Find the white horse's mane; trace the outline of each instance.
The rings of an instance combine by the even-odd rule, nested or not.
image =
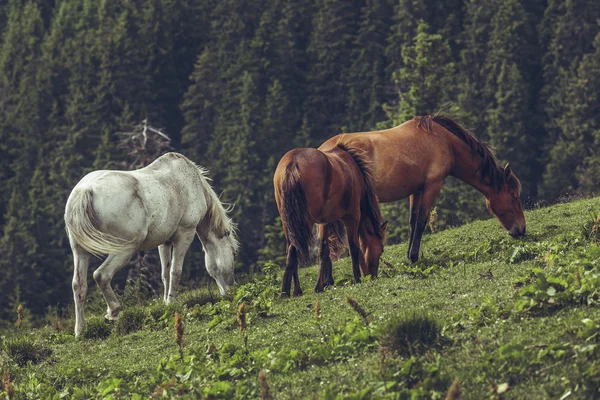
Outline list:
[[[186,157],[184,158],[199,171],[204,183],[204,191],[207,198],[207,202],[208,210],[205,218],[208,218],[211,230],[215,230],[222,235],[228,235],[232,242],[232,243],[236,250],[239,246],[237,238],[237,226],[232,221],[227,214],[233,209],[233,205],[228,204],[226,209],[209,182],[213,180],[208,175],[208,169],[197,164]]]

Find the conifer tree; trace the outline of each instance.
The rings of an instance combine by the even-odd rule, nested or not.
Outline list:
[[[385,54],[387,41],[390,30],[392,9],[387,0],[367,0],[361,11],[360,27],[355,40],[352,52],[352,62],[349,72],[349,90],[347,112],[347,131],[357,131],[374,129],[377,123],[385,118],[382,104],[388,101],[385,90],[390,80],[385,71],[387,63],[387,59]]]
[[[565,131],[564,115],[569,113],[569,105],[566,100],[573,89],[571,85],[576,78],[581,60],[585,55],[594,51],[593,42],[600,29],[597,22],[600,17],[600,3],[593,1],[558,1],[550,0],[546,9],[544,18],[540,24],[540,32],[542,43],[547,45],[548,50],[543,60],[544,70],[544,86],[541,93],[544,102],[545,124],[548,134],[546,142],[548,153],[543,181],[539,189],[542,196],[552,199],[578,186],[572,181],[572,172],[577,162],[570,157],[576,157],[586,150],[580,148],[581,142],[565,142],[565,136],[571,133]]]
[[[459,107],[462,120],[475,132],[483,138],[486,133],[486,119],[487,105],[491,101],[484,95],[485,79],[483,69],[486,61],[490,29],[490,22],[495,8],[488,2],[477,0],[467,0],[466,5],[465,27],[460,36],[461,51],[458,69],[460,76],[460,83],[456,99]]]
[[[566,110],[559,120],[560,135],[550,153],[551,162],[547,167],[545,177],[545,186],[547,191],[551,193],[567,193],[580,192],[588,194],[597,192],[600,184],[600,120],[600,32],[594,40],[594,51],[584,56],[578,68],[576,76],[568,82],[565,103]]]
[[[0,109],[0,140],[5,146],[2,156],[2,171],[3,195],[0,207],[3,225],[0,249],[7,256],[0,259],[0,270],[7,272],[0,277],[0,287],[9,288],[0,293],[0,312],[5,312],[4,307],[9,304],[8,298],[14,294],[15,288],[19,287],[21,295],[32,303],[40,300],[41,294],[36,286],[39,282],[39,273],[36,269],[36,252],[38,245],[35,234],[35,214],[28,193],[32,177],[39,159],[39,151],[43,145],[49,111],[48,106],[48,83],[43,71],[38,71],[37,66],[41,59],[41,45],[44,34],[44,25],[40,9],[33,3],[27,3],[20,7],[11,7],[0,58],[0,86],[4,93]],[[6,205],[6,194],[11,195]]]
[[[536,158],[531,153],[530,148],[535,142],[535,133],[528,122],[533,111],[529,108],[530,101],[529,97],[530,89],[528,85],[529,81],[522,75],[528,73],[527,18],[525,11],[518,0],[502,0],[498,5],[491,20],[491,28],[484,70],[485,83],[483,89],[484,98],[487,103],[487,135],[500,160],[509,161],[523,183],[525,197],[535,193],[537,177],[539,177]]]
[[[423,20],[418,21],[417,33],[412,43],[407,43],[402,49],[403,66],[394,74],[394,78],[399,88],[398,110],[390,115],[393,125],[397,125],[418,115],[433,114],[450,98],[451,92],[450,80],[454,74],[455,68],[451,58],[448,44],[443,38],[441,34],[432,34],[428,24]]]
[[[351,63],[353,40],[358,30],[359,18],[359,11],[362,4],[357,0],[317,0],[316,5],[317,9],[313,17],[313,31],[307,51],[311,61],[311,65],[307,78],[307,93],[304,105],[305,120],[308,124],[304,125],[305,135],[311,141],[312,145],[316,146],[326,139],[340,132],[346,118],[346,100],[348,96],[348,74]]]

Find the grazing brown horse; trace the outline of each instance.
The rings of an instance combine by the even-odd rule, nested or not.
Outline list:
[[[521,185],[507,162],[505,167],[498,165],[494,155],[488,146],[474,137],[469,131],[449,117],[436,115],[415,118],[388,130],[337,135],[323,143],[319,149],[323,151],[333,148],[338,141],[343,140],[351,146],[363,150],[371,164],[374,188],[379,199],[383,203],[396,201],[410,196],[410,239],[408,255],[412,262],[418,261],[421,237],[429,219],[430,209],[442,186],[444,180],[448,175],[452,175],[480,191],[485,197],[488,210],[495,216],[514,238],[525,234],[526,224],[520,199]]]
[[[339,141],[326,151],[309,148],[294,149],[285,154],[278,164],[274,177],[275,197],[281,218],[287,245],[287,263],[282,284],[282,295],[290,296],[291,280],[294,279],[294,296],[302,295],[298,277],[298,263],[304,263],[308,261],[309,246],[312,240],[312,229],[315,223],[319,225],[319,249],[320,271],[315,291],[322,291],[325,286],[333,283],[330,253],[343,246],[343,230],[337,222],[342,221],[346,229],[352,262],[354,282],[359,282],[361,269],[364,275],[377,276],[380,255],[383,251],[384,227],[381,222],[379,204],[372,187],[370,170],[361,151],[348,146],[343,141]]]

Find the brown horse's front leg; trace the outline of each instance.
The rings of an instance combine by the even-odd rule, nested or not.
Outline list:
[[[289,243],[287,251],[287,256],[286,269],[282,281],[282,286],[281,293],[282,297],[289,297],[291,290],[291,282],[293,278],[295,282],[295,295],[297,295],[298,291],[301,293],[298,276],[297,274],[298,264],[297,250],[295,246]]]
[[[328,237],[328,224],[319,225],[319,233],[318,237],[319,243],[319,273],[317,282],[314,291],[317,292],[322,292],[326,286],[333,285],[332,270],[332,265],[330,257],[330,251]]]
[[[410,259],[410,253],[411,249],[414,239],[419,212],[421,205],[423,194],[422,190],[416,192],[410,196],[410,203],[409,226],[409,243],[407,253],[407,255]]]
[[[439,193],[443,182],[437,182],[426,187],[424,191],[420,206],[415,230],[409,252],[409,257],[412,263],[418,261],[420,248],[420,244],[424,230],[429,220],[430,210],[434,200]]]

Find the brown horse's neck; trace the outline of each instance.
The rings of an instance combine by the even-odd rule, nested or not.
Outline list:
[[[466,144],[459,140],[452,140],[455,160],[454,161],[454,166],[451,174],[460,180],[471,186],[483,194],[487,199],[496,190],[495,187],[490,184],[489,179],[485,180],[481,180],[482,174],[481,166],[483,161],[479,155],[474,155]]]

